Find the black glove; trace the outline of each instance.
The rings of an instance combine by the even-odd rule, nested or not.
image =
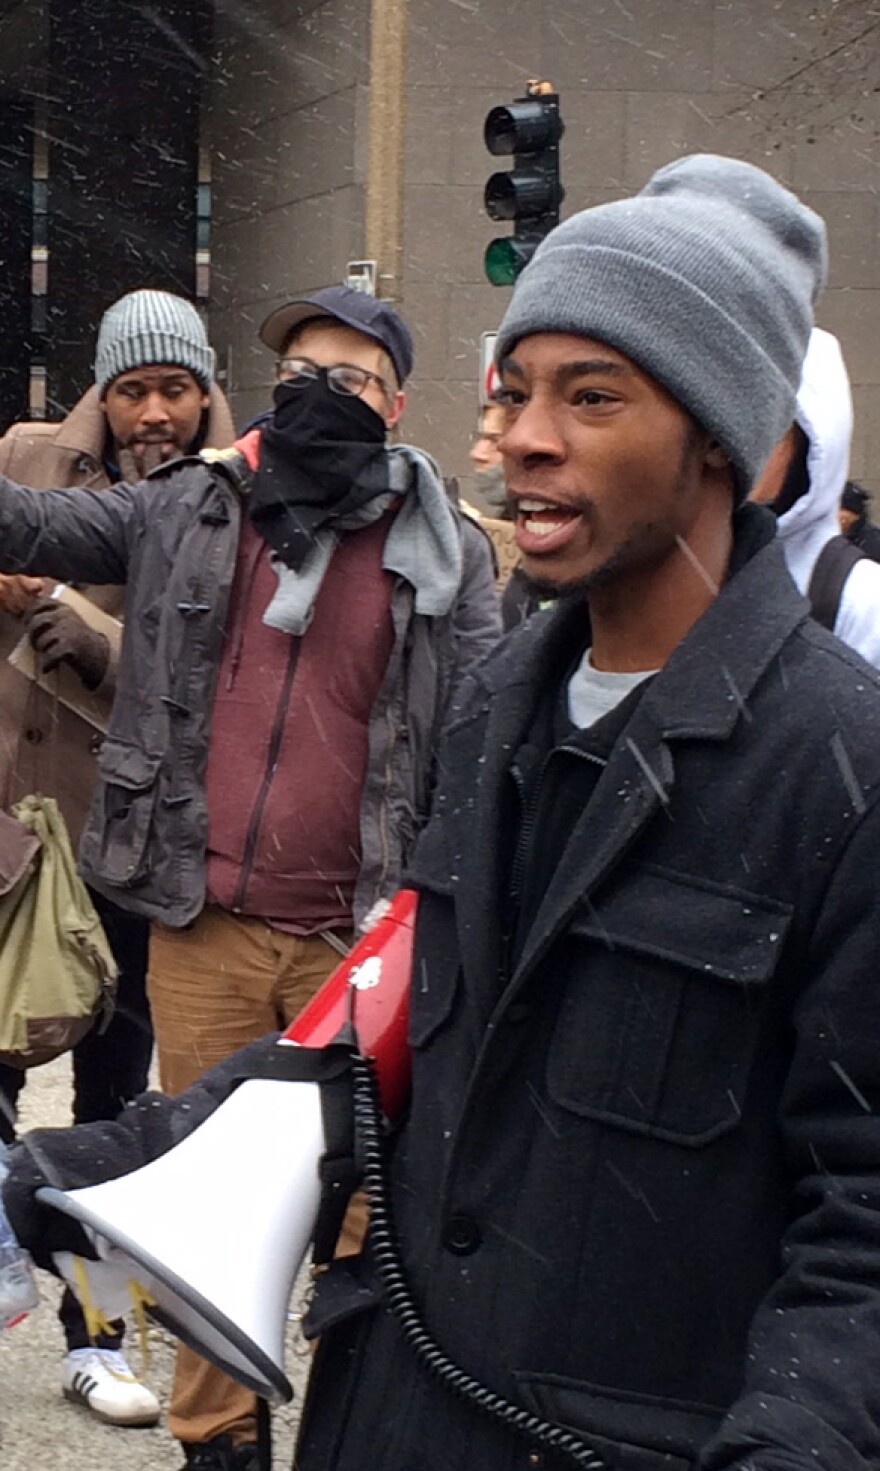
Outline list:
[[[48,1206],[37,1200],[37,1190],[56,1182],[58,1177],[57,1164],[68,1163],[71,1150],[72,1130],[47,1129],[34,1132],[12,1150],[9,1159],[9,1172],[2,1185],[3,1204],[16,1239],[29,1252],[38,1266],[53,1271],[52,1254],[58,1251],[69,1251],[79,1256],[96,1259],[97,1255],[83,1229],[73,1218]]]
[[[39,652],[42,672],[49,673],[64,662],[73,668],[87,689],[94,690],[99,686],[106,672],[110,656],[110,645],[106,637],[88,626],[72,608],[57,599],[47,598],[36,603],[28,629],[31,644]]]

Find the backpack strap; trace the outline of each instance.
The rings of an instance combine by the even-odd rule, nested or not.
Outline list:
[[[828,630],[833,632],[837,617],[843,588],[854,566],[864,558],[864,553],[844,536],[836,535],[825,544],[814,566],[807,591],[813,618]]]

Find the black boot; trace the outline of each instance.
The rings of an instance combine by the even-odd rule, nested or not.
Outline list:
[[[236,1448],[234,1465],[237,1471],[261,1471],[261,1464],[259,1458],[257,1445],[253,1443],[241,1444]]]
[[[255,1444],[246,1444],[235,1447],[230,1437],[223,1434],[203,1443],[183,1445],[186,1460],[180,1471],[258,1471],[257,1449]]]

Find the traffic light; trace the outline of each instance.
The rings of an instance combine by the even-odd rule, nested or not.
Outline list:
[[[493,221],[514,221],[514,234],[493,239],[485,252],[484,269],[492,285],[512,285],[533,255],[539,243],[559,221],[559,211],[564,192],[560,182],[559,143],[564,129],[559,110],[559,98],[549,83],[537,82],[528,85],[528,94],[510,104],[490,109],[484,124],[485,145],[493,156],[514,156],[514,168],[492,174],[487,183],[484,196],[485,209]]]

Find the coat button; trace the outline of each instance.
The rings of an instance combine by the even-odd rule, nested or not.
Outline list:
[[[446,1249],[454,1254],[463,1256],[471,1254],[477,1250],[482,1243],[482,1235],[476,1223],[470,1216],[463,1214],[452,1215],[447,1221],[443,1233],[443,1243]]]
[[[41,743],[43,739],[43,731],[36,727],[28,727],[25,732],[25,738],[27,742],[33,745],[37,745]]]

